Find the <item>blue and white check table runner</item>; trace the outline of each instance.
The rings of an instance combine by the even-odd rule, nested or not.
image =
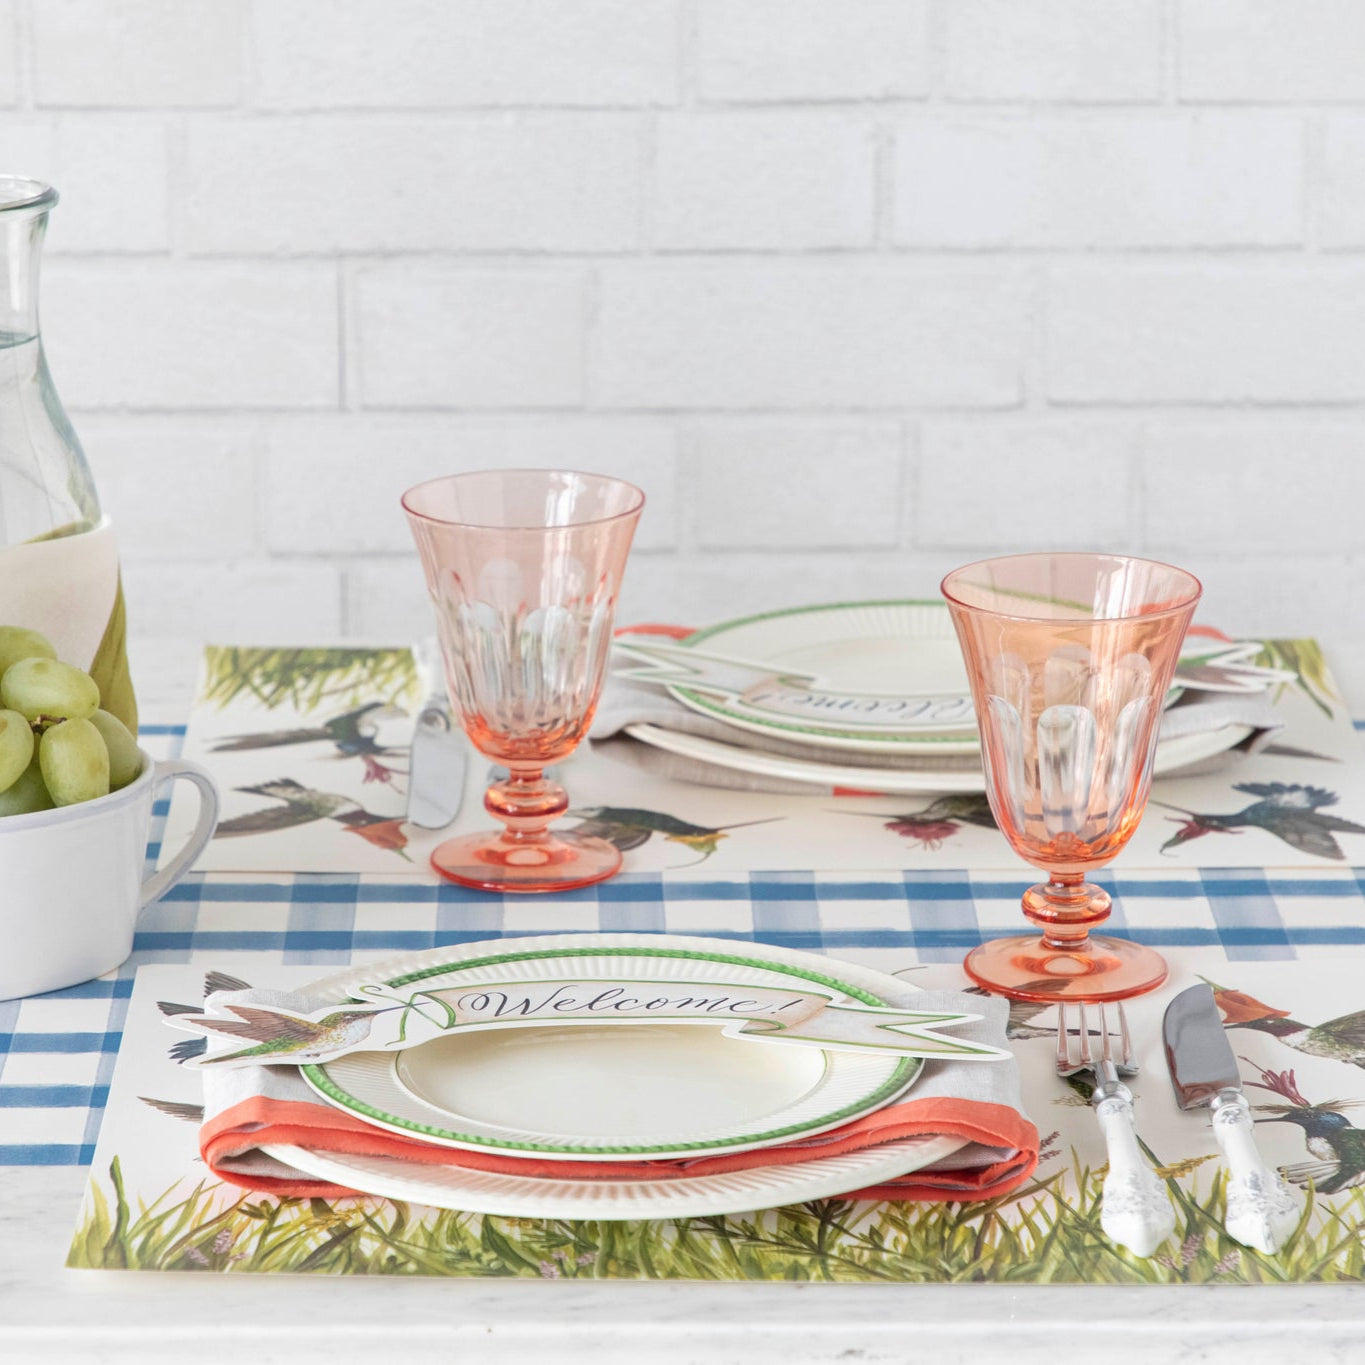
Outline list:
[[[250,979],[253,967],[278,964],[328,966],[486,938],[566,931],[621,931],[705,934],[821,952],[881,967],[954,962],[983,937],[1021,932],[1018,873],[929,872],[859,873],[771,872],[707,880],[685,875],[627,874],[583,891],[551,897],[502,897],[445,884],[328,875],[192,875],[142,916],[132,957],[116,974],[65,991],[0,1004],[0,1165],[84,1165],[92,1159],[136,968],[147,962],[204,964]],[[1261,868],[1124,873],[1120,866],[1095,878],[1113,895],[1112,930],[1176,954],[1183,948],[1221,947],[1229,961],[1311,958],[1365,948],[1365,867],[1279,873]],[[183,726],[145,726],[142,743],[157,757],[179,752]],[[166,802],[155,808],[151,857],[155,858]]]

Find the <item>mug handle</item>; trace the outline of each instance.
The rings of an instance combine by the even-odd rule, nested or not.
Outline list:
[[[185,844],[167,865],[142,882],[140,906],[144,908],[162,896],[178,882],[203,850],[216,828],[219,812],[218,790],[208,772],[197,764],[184,760],[169,760],[154,762],[152,779],[154,800],[156,788],[164,782],[183,777],[195,785],[199,794],[199,808],[195,826]]]

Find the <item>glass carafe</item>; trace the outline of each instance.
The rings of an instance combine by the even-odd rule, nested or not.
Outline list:
[[[90,672],[100,686],[103,706],[136,731],[136,710],[126,657],[124,607],[113,528],[102,513],[88,463],[51,380],[43,347],[38,314],[38,275],[48,214],[59,199],[52,187],[24,177],[0,175],[0,625],[18,625],[40,631],[52,641],[62,659]]]

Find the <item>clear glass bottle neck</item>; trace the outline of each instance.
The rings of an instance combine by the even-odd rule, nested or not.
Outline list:
[[[48,215],[46,210],[34,213],[0,214],[0,345],[14,345],[39,336],[38,299],[39,268]]]
[[[77,534],[99,524],[101,515],[97,494],[80,442],[68,419],[49,372],[40,335],[38,304],[38,276],[48,208],[55,198],[49,190],[46,202],[5,207],[0,193],[0,552],[7,546]],[[16,184],[13,178],[0,177],[0,189]]]

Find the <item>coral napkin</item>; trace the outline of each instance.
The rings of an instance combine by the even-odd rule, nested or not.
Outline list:
[[[261,1151],[267,1145],[293,1145],[328,1151],[387,1156],[498,1173],[584,1180],[707,1174],[763,1166],[810,1161],[924,1135],[960,1136],[966,1145],[940,1162],[852,1195],[872,1199],[958,1201],[992,1198],[1022,1186],[1038,1164],[1038,1132],[1020,1110],[1018,1067],[1012,1060],[992,1063],[930,1062],[906,1098],[839,1128],[797,1142],[750,1151],[688,1160],[573,1162],[517,1157],[438,1146],[378,1129],[324,1103],[307,1086],[294,1066],[204,1070],[205,1118],[200,1131],[200,1154],[216,1176],[241,1187],[284,1195],[334,1197],[359,1193],[310,1177]],[[917,1007],[979,1013],[984,1018],[955,1032],[1003,1048],[1007,1010],[1003,1001],[946,992],[926,992],[916,997]],[[310,1003],[294,993],[255,990],[221,995],[221,1000],[302,1009]]]

